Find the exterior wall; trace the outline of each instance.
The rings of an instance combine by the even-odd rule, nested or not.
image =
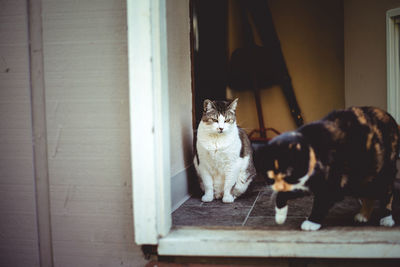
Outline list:
[[[54,262],[56,266],[144,266],[145,261],[139,247],[135,245],[132,216],[132,198],[130,164],[126,16],[126,2],[122,0],[106,1],[94,1],[42,0],[44,57],[49,171]],[[30,92],[27,1],[2,1],[0,13],[1,24],[0,29],[0,80],[0,168],[0,226],[2,230],[0,246],[0,266],[39,266],[39,258],[36,219],[32,143]],[[191,164],[192,152],[192,132],[189,30],[189,1],[182,1],[179,6],[167,1],[169,66],[173,71],[169,74],[171,133],[171,177],[175,177],[178,184],[182,179],[182,175]]]
[[[43,0],[42,6],[47,125],[53,247],[55,266],[144,266],[145,262],[139,247],[134,244],[129,142],[128,76],[126,22],[126,4],[125,0],[105,1],[91,1]],[[1,152],[0,191],[0,224],[2,231],[0,247],[0,266],[39,266],[32,150],[31,113],[30,101],[27,6],[25,1],[4,1],[0,12],[1,26],[0,50],[1,54],[0,91],[0,144]],[[170,75],[171,161],[171,177],[175,178],[178,185],[182,180],[182,175],[191,164],[192,152],[192,133],[189,28],[189,0],[177,5],[167,1],[169,45],[168,46]]]
[[[27,4],[25,0],[10,1],[1,1],[0,8],[0,230],[0,266],[38,266],[39,262],[35,199],[32,140],[29,59]]]
[[[42,1],[46,100],[48,135],[48,154],[51,194],[51,207],[54,260],[55,266],[144,266],[145,262],[139,247],[134,244],[129,146],[128,93],[126,38],[126,4],[124,0],[106,1]],[[27,1],[1,1],[0,16],[0,173],[0,266],[39,266],[39,257],[36,219],[33,163],[29,65]]]
[[[394,0],[377,1],[371,0],[363,1],[359,0],[344,1],[345,67],[345,106],[362,105],[372,105],[385,109],[387,108],[386,43],[386,11],[390,9],[400,7],[400,0]]]
[[[144,262],[140,250],[134,243],[130,165],[127,44],[126,27],[126,0],[79,1],[57,0],[43,0],[43,31],[48,139],[48,155],[51,197],[51,212],[55,266],[142,266]]]
[[[306,123],[319,119],[332,110],[344,107],[343,23],[343,1],[331,0],[327,1],[309,0],[305,1],[287,0],[268,0],[269,5],[276,30],[281,43],[283,53],[292,81],[297,100]],[[282,132],[295,129],[296,126],[290,114],[288,106],[281,89],[277,86],[262,90],[261,97],[265,127],[272,127]],[[253,92],[233,92],[233,97],[239,97],[238,112],[238,123],[248,131],[258,127],[258,123]],[[239,45],[235,37],[230,37],[230,53]],[[230,35],[235,35],[235,21],[231,19],[229,23]],[[232,7],[233,19],[238,15]]]

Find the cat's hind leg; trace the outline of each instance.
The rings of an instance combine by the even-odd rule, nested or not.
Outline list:
[[[354,221],[361,223],[365,223],[369,221],[373,208],[374,204],[374,200],[365,198],[362,198],[361,201],[362,206],[359,212],[354,217]]]
[[[234,197],[238,197],[244,193],[245,193],[248,188],[250,183],[252,182],[253,178],[252,176],[244,177],[244,175],[241,177],[239,177],[232,189],[232,194]]]
[[[333,205],[334,204],[334,200],[327,194],[323,194],[315,196],[314,195],[314,200],[312,210],[310,215],[308,219],[302,222],[301,229],[307,231],[315,231],[320,229],[322,225],[322,222],[329,210]]]
[[[380,225],[382,226],[391,227],[395,225],[395,221],[393,220],[392,213],[392,209],[393,195],[391,194],[392,195],[388,196],[383,200],[381,200],[381,209],[384,213],[382,218],[380,220]]]
[[[232,189],[232,194],[235,198],[240,196],[241,195],[246,192],[249,186],[256,174],[256,172],[252,164],[253,164],[249,156],[246,156],[239,161],[239,173],[237,177],[236,181]]]
[[[380,225],[383,226],[387,227],[391,227],[395,225],[395,222],[392,216],[392,210],[393,198],[397,196],[397,192],[394,187],[394,183],[397,171],[396,165],[396,161],[392,161],[391,164],[388,164],[387,168],[383,167],[382,175],[383,175],[389,178],[387,190],[383,197],[381,198],[380,199],[380,209],[382,213],[381,214]]]

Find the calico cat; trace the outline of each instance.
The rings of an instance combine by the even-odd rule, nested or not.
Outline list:
[[[251,144],[244,130],[237,126],[235,112],[237,105],[238,99],[231,101],[212,101],[208,99],[204,101],[204,108],[202,118],[199,124],[197,132],[197,140],[195,143],[195,150],[194,165],[200,180],[200,186],[204,193],[201,199],[204,202],[209,202],[213,200],[222,198],[222,201],[226,203],[232,203],[235,199],[246,191],[256,173],[253,161],[253,153]]]
[[[391,116],[383,110],[372,107],[353,107],[345,110],[333,111],[321,120],[302,126],[298,130],[285,133],[274,138],[256,154],[256,168],[262,174],[266,174],[272,183],[272,189],[277,193],[276,197],[275,218],[276,223],[281,224],[285,222],[288,208],[287,201],[310,193],[314,195],[314,202],[310,216],[301,225],[301,230],[318,230],[324,218],[334,203],[341,200],[347,195],[354,196],[361,199],[362,205],[360,212],[353,217],[356,222],[368,222],[372,211],[374,200],[380,200],[381,216],[380,225],[390,227],[394,225],[394,221],[391,215],[395,176],[397,171],[396,166],[399,150],[399,129],[397,124]]]

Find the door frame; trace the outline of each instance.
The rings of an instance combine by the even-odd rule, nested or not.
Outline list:
[[[386,16],[386,30],[387,62],[387,109],[390,114],[394,117],[396,121],[400,124],[400,71],[399,64],[400,66],[399,53],[400,49],[399,44],[400,41],[399,36],[399,20],[396,24],[396,18],[399,19],[400,17],[400,8],[395,8],[387,11]]]
[[[170,160],[168,81],[167,54],[166,16],[165,0],[157,0],[143,1],[127,0],[128,49],[129,77],[130,125],[131,149],[131,162],[135,240],[137,244],[157,244],[160,237],[168,233],[172,224],[171,211]]]

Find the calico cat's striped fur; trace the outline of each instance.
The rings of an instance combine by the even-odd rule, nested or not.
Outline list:
[[[310,217],[300,226],[304,230],[318,230],[324,218],[335,202],[342,200],[345,195],[352,195],[362,200],[362,207],[360,211],[354,218],[357,222],[367,222],[372,212],[374,200],[379,200],[382,211],[382,218],[379,223],[384,226],[394,226],[394,221],[391,215],[393,195],[394,181],[397,170],[396,163],[399,151],[399,129],[394,119],[387,113],[380,109],[372,107],[353,107],[348,109],[335,111],[329,114],[323,119],[303,126],[295,131],[285,133],[276,137],[257,153],[256,165],[259,172],[268,176],[273,182],[272,189],[277,192],[276,199],[276,210],[275,219],[278,224],[284,223],[287,213],[287,201],[311,192],[314,196],[314,203]]]
[[[244,193],[253,179],[256,172],[253,163],[253,151],[249,140],[245,132],[237,126],[235,112],[238,99],[231,101],[217,101],[205,100],[203,115],[198,127],[195,145],[195,149],[194,166],[200,179],[200,186],[204,193],[202,197],[202,202],[209,202],[215,199],[222,198],[223,203],[231,203],[237,197]]]

